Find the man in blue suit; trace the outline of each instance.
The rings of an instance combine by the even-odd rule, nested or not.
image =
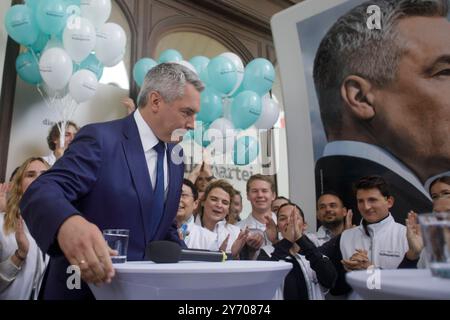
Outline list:
[[[184,167],[181,152],[175,152],[177,129],[193,129],[196,114],[200,108],[200,93],[204,88],[202,83],[192,71],[178,64],[164,63],[149,70],[138,97],[138,110],[124,119],[103,123],[88,125],[81,129],[62,158],[44,175],[34,183],[24,195],[20,205],[22,214],[33,236],[42,250],[48,253],[51,258],[40,295],[45,299],[86,299],[94,298],[86,283],[109,283],[114,276],[110,255],[114,254],[104,240],[101,230],[111,228],[130,229],[128,260],[143,260],[146,246],[149,241],[161,239],[179,241],[174,222],[180,197]],[[67,284],[69,264],[80,266],[82,281],[81,289],[69,289]]]

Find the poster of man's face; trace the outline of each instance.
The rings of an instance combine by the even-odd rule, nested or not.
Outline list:
[[[356,212],[360,211],[357,203],[355,185],[361,177],[375,175],[380,176],[388,183],[390,193],[395,199],[391,212],[396,220],[402,222],[408,211],[426,212],[432,209],[428,186],[437,177],[450,172],[450,26],[447,0],[426,1],[408,0],[333,0],[305,1],[304,8],[313,14],[305,17],[304,9],[295,25],[300,51],[299,57],[303,70],[303,78],[298,81],[308,95],[299,98],[297,104],[286,105],[287,127],[292,110],[307,106],[311,128],[315,177],[316,199],[322,194],[332,191],[340,195],[346,206]],[[294,148],[292,139],[288,128],[288,149]],[[282,58],[280,59],[281,75],[283,80]],[[278,55],[281,46],[275,41]]]

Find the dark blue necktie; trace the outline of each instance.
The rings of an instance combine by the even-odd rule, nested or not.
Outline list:
[[[161,141],[155,146],[153,148],[157,153],[157,166],[156,179],[153,192],[153,202],[151,215],[151,219],[152,227],[151,225],[152,232],[151,239],[153,239],[156,234],[159,224],[163,215],[164,209],[164,164],[165,146],[164,142]]]

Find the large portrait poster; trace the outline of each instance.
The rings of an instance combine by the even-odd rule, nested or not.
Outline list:
[[[450,68],[448,59],[441,65],[434,63],[450,53],[450,36],[441,30],[447,26],[448,13],[437,10],[433,14],[441,19],[404,19],[402,28],[388,24],[388,18],[396,5],[383,7],[383,3],[397,3],[393,1],[324,0],[303,2],[274,16],[272,20],[272,29],[280,67],[285,108],[291,197],[298,201],[309,201],[309,210],[315,211],[315,201],[323,193],[334,191],[341,196],[346,207],[353,210],[355,224],[360,220],[353,186],[362,176],[381,175],[389,184],[391,193],[395,200],[394,205],[390,210],[397,222],[403,222],[409,211],[426,212],[432,210],[428,187],[432,180],[439,176],[450,174],[450,95],[444,93],[447,80],[440,69]]]

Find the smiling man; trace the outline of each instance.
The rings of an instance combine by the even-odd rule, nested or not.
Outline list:
[[[321,245],[327,241],[329,241],[331,238],[340,234],[344,231],[345,227],[345,222],[347,214],[347,210],[343,203],[341,199],[336,193],[332,192],[328,192],[321,195],[318,200],[317,205],[317,219],[320,221],[321,225],[317,232],[317,237],[319,245]]]
[[[314,68],[314,80],[319,102],[322,120],[328,140],[323,156],[316,164],[316,186],[318,196],[325,190],[335,190],[341,194],[345,203],[353,210],[357,207],[351,188],[353,182],[366,175],[375,174],[382,176],[392,186],[392,194],[396,200],[391,212],[398,222],[403,222],[408,211],[425,212],[431,210],[431,200],[426,190],[429,183],[435,177],[449,171],[450,165],[450,58],[450,23],[446,18],[448,11],[448,0],[372,0],[364,3],[342,16],[331,28],[323,39],[317,52]],[[379,6],[382,17],[381,30],[367,28],[367,8],[370,4]]]

